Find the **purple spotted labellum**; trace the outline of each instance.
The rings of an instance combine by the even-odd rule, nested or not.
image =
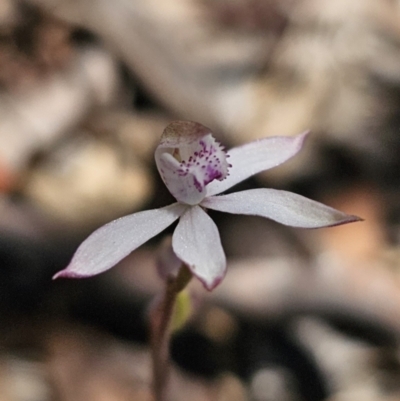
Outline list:
[[[209,129],[197,123],[183,122],[176,122],[169,125],[165,130],[162,136],[160,144],[155,153],[155,158],[158,169],[165,184],[173,196],[180,202],[191,205],[197,205],[206,197],[206,186],[214,180],[222,181],[228,176],[228,168],[232,166],[227,162],[227,155],[225,151],[212,135]]]
[[[253,189],[225,195],[220,194],[240,182],[258,173],[276,166],[291,158],[301,149],[306,133],[293,137],[271,137],[258,140],[232,149],[228,152],[215,140],[209,129],[195,122],[177,121],[172,123],[165,129],[155,153],[155,158],[158,169],[165,184],[177,202],[163,208],[135,213],[111,222],[98,229],[81,244],[67,268],[59,272],[55,277],[70,277],[77,278],[88,277],[104,272],[112,267],[138,247],[162,231],[179,218],[179,222],[172,237],[172,247],[177,256],[205,286],[210,291],[222,281],[226,271],[226,260],[217,227],[205,210],[209,209],[236,214],[255,215],[268,218],[289,226],[308,228],[315,228],[333,226],[362,220],[356,216],[349,215],[291,192],[271,189]]]

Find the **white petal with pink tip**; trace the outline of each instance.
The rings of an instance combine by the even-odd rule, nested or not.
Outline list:
[[[223,192],[235,185],[256,174],[280,165],[298,153],[302,146],[305,138],[308,132],[292,137],[273,137],[261,139],[232,149],[227,152],[228,161],[231,165],[227,178],[222,181],[212,181],[207,187],[207,196],[212,196]]]
[[[187,208],[187,206],[176,203],[163,208],[135,213],[113,221],[101,227],[92,234],[81,244],[67,268],[59,272],[54,278],[61,277],[79,278],[93,276],[108,270],[141,245],[165,229],[181,216]]]
[[[226,267],[226,258],[222,246],[218,230],[215,224],[202,208],[198,206],[193,206],[183,214],[173,235],[173,249],[176,254],[189,268],[194,275],[199,278],[207,289],[211,290],[218,285],[225,275]]]
[[[205,199],[201,205],[207,208],[223,212],[236,214],[253,215],[264,217],[274,220],[282,224],[295,227],[310,228],[318,228],[338,225],[361,220],[356,216],[346,214],[330,207],[296,194],[286,191],[270,189],[254,189],[252,190],[242,191],[226,195],[216,196]]]

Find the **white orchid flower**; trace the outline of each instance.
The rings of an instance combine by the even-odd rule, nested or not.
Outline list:
[[[210,209],[234,214],[255,215],[268,218],[288,226],[308,228],[327,227],[362,220],[356,216],[349,215],[299,195],[286,191],[270,189],[252,189],[224,195],[219,195],[238,183],[258,173],[276,166],[291,158],[300,150],[306,135],[305,133],[294,137],[271,137],[258,140],[232,149],[227,153],[214,138],[209,129],[198,123],[182,121],[177,121],[170,124],[164,131],[160,143],[155,152],[155,158],[158,169],[165,184],[177,202],[159,209],[138,212],[115,220],[99,228],[80,245],[67,268],[59,272],[55,277],[83,278],[93,276],[108,270],[137,248],[179,219],[172,240],[173,250],[178,257],[203,284],[210,291],[222,281],[226,271],[226,259],[217,227],[205,210]]]

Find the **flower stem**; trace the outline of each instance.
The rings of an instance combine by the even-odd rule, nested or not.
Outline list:
[[[166,391],[167,387],[169,372],[169,346],[171,335],[171,321],[173,317],[174,309],[176,303],[177,295],[184,289],[191,279],[192,275],[188,268],[183,263],[176,277],[170,277],[167,279],[163,297],[153,310],[151,314],[150,324],[151,334],[152,364],[153,362],[153,389],[155,397],[155,401],[166,401],[167,393]]]

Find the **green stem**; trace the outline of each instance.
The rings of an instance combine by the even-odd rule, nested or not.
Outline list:
[[[180,291],[184,289],[191,279],[192,275],[188,268],[183,264],[176,278],[169,278],[166,282],[165,292],[161,301],[151,313],[151,340],[153,371],[153,389],[155,397],[155,401],[166,401],[167,394],[166,391],[169,373],[169,346],[171,335],[170,324],[172,319],[177,296]]]

